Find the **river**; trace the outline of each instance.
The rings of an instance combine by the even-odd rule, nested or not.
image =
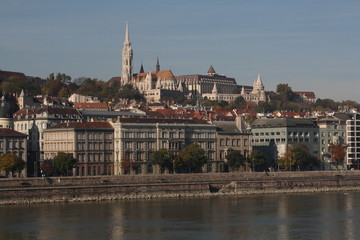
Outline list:
[[[291,240],[318,239],[338,239],[351,240],[360,239],[360,192],[342,193],[281,194],[274,195],[228,196],[205,198],[149,199],[125,200],[97,202],[57,204],[14,205],[0,206],[0,240],[6,240],[25,239],[40,240],[50,239],[54,240],[75,239],[97,240],[104,239],[125,240],[152,239],[156,240],[205,239],[254,239],[258,240],[267,239]]]

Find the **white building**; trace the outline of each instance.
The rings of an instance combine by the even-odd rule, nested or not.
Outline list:
[[[355,115],[351,119],[346,121],[347,151],[347,164],[349,168],[352,168],[359,169],[360,163],[360,114],[353,114]]]

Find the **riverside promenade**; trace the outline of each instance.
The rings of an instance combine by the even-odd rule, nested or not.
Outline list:
[[[125,199],[146,198],[167,198],[190,197],[205,197],[227,195],[262,194],[304,192],[339,191],[360,191],[360,171],[320,171],[300,172],[240,172],[232,173],[180,174],[145,175],[104,176],[82,177],[53,177],[31,178],[10,178],[0,179],[0,204],[19,204],[65,202],[95,201]]]

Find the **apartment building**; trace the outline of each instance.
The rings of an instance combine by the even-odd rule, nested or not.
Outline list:
[[[277,156],[281,156],[285,153],[288,146],[292,144],[301,144],[305,146],[309,151],[312,155],[319,157],[319,130],[318,126],[314,123],[312,119],[290,118],[274,118],[270,119],[258,119],[253,122],[252,126],[253,138],[252,142],[253,146],[269,146],[273,143],[276,147],[276,151]]]
[[[43,149],[44,155],[44,160],[51,160],[60,152],[71,153],[78,161],[72,175],[81,176],[108,175],[113,175],[114,171],[113,155],[114,151],[113,144],[113,132],[114,130],[110,123],[106,122],[89,122],[85,123],[79,122],[70,122],[66,123],[61,123],[44,130],[44,145]]]
[[[234,150],[239,151],[246,157],[248,156],[252,149],[252,134],[246,127],[241,117],[237,115],[235,121],[215,121],[213,122],[217,128],[217,151],[216,162],[215,166],[216,166],[215,172],[225,172],[229,171],[229,167],[227,163],[226,155],[230,150]]]
[[[348,168],[360,169],[360,114],[354,114],[351,119],[347,120],[346,123],[347,147],[347,164]]]
[[[331,154],[329,148],[332,144],[346,144],[346,121],[349,120],[349,115],[345,114],[339,114],[341,113],[319,119],[316,124],[319,126],[319,147],[320,157],[322,165],[322,170],[329,170],[344,167],[346,166],[335,166],[331,161]]]
[[[203,167],[203,172],[212,172],[216,170],[216,126],[205,121],[196,119],[161,119],[139,118],[119,118],[116,122],[112,123],[114,130],[114,174],[119,175],[126,174],[127,170],[124,167],[124,162],[129,161],[136,164],[140,167],[135,170],[131,170],[138,174],[157,173],[157,169],[152,166],[150,159],[151,153],[162,148],[169,149],[170,152],[176,153],[189,144],[194,143],[198,144],[203,148],[208,159],[208,164]]]
[[[12,153],[16,155],[26,162],[27,164],[27,135],[26,135],[14,130],[6,128],[0,128],[0,155],[5,154]],[[22,177],[25,177],[29,174],[27,173],[28,167],[26,163],[21,174]]]

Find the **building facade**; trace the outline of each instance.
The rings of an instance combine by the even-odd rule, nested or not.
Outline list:
[[[79,176],[111,175],[113,175],[114,171],[113,156],[114,151],[113,144],[113,129],[110,123],[104,122],[90,122],[86,123],[76,122],[70,123],[61,123],[59,124],[44,130],[44,160],[51,160],[60,152],[71,153],[77,160],[76,166],[72,175]]]
[[[4,95],[3,95],[0,100],[0,128],[7,128],[12,129],[14,128],[13,123],[13,119],[10,113],[8,104],[6,100]]]
[[[132,172],[141,174],[154,173],[158,173],[156,167],[151,164],[150,159],[151,153],[157,150],[164,148],[168,149],[171,153],[176,153],[189,144],[194,143],[198,144],[203,148],[208,159],[208,164],[203,168],[203,172],[211,172],[215,170],[216,148],[216,126],[201,120],[171,119],[157,119],[135,118],[119,118],[116,122],[112,123],[114,130],[114,174],[117,175],[127,174],[127,170],[124,165],[128,160],[132,165],[136,164],[139,168],[129,170]]]
[[[27,108],[19,110],[13,114],[14,122],[14,129],[24,134],[28,135],[28,158],[29,166],[35,166],[39,167],[39,163],[43,160],[43,145],[44,147],[43,131],[48,128],[62,122],[74,122],[82,120],[82,115],[75,109],[69,108],[40,107],[42,108]],[[35,172],[37,168],[32,168],[28,170]]]
[[[286,152],[288,146],[294,144],[300,144],[306,147],[312,155],[319,157],[319,129],[317,125],[311,119],[287,118],[274,118],[272,119],[258,119],[254,121],[252,125],[253,139],[253,146],[270,146],[270,144],[274,144],[276,146],[277,156],[280,157]]]
[[[186,90],[186,94],[190,97],[201,97],[205,94],[212,94],[215,85],[216,83],[217,94],[233,94],[237,88],[237,84],[234,78],[229,78],[223,75],[218,75],[215,71],[212,65],[211,65],[206,75],[192,74],[194,75],[184,75],[176,77],[178,84],[183,86]]]
[[[5,128],[0,128],[0,155],[12,153],[24,160],[25,162],[24,168],[21,173],[20,176],[24,177],[29,176],[28,174],[27,149],[27,135],[11,129]]]
[[[216,168],[214,172],[225,172],[229,171],[229,166],[228,166],[226,157],[228,152],[232,150],[240,151],[245,157],[249,156],[249,155],[252,150],[252,133],[248,130],[247,130],[245,125],[241,117],[237,115],[235,121],[215,121],[213,122],[217,128],[217,148],[216,165],[215,163]],[[244,170],[247,171],[246,167]]]
[[[347,146],[347,164],[348,168],[360,169],[360,114],[357,113],[352,116],[352,118],[346,121],[346,126]]]
[[[331,162],[331,154],[329,148],[330,144],[336,144],[340,143],[345,145],[347,140],[346,135],[346,120],[350,119],[346,114],[342,114],[335,117],[335,116],[323,118],[318,120],[317,124],[319,127],[319,150],[321,158],[322,166],[323,170],[329,170],[337,168]],[[344,168],[344,166],[340,166],[340,168]]]

